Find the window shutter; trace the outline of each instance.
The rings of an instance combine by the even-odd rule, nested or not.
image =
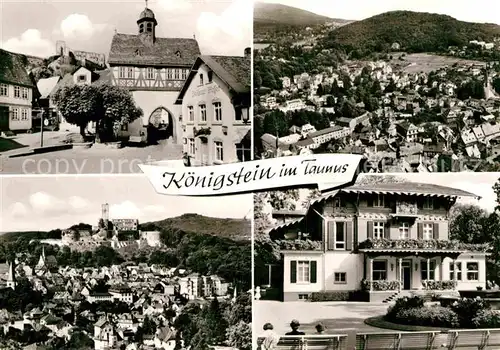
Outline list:
[[[417,232],[418,234],[417,238],[419,239],[423,239],[423,223],[418,223],[417,228],[418,232]]]
[[[290,264],[290,283],[296,283],[297,281],[297,261],[291,261]]]
[[[439,223],[434,223],[433,226],[433,239],[438,240],[439,238]]]
[[[385,223],[384,228],[384,239],[390,239],[390,228],[391,226],[389,221]]]
[[[317,262],[315,261],[311,261],[310,264],[310,283],[317,283]]]
[[[328,221],[328,250],[334,250],[335,246],[335,222],[333,221]]]
[[[374,222],[370,221],[368,222],[367,223],[367,237],[369,238],[373,238],[373,223]]]
[[[346,241],[346,250],[352,250],[353,244],[353,223],[349,221],[345,223]]]

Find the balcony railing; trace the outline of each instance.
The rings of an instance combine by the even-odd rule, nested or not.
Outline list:
[[[413,217],[418,215],[418,208],[416,204],[414,203],[402,202],[398,202],[397,201],[396,206],[395,214],[392,215],[394,216]]]
[[[358,247],[360,249],[385,250],[389,249],[414,250],[432,250],[455,251],[479,252],[488,253],[491,247],[489,244],[471,244],[450,240],[413,240],[415,239],[405,240],[381,239],[380,240],[374,239],[369,239],[360,243]]]
[[[323,247],[322,241],[302,240],[278,240],[276,242],[281,250],[286,250],[309,251],[321,251]]]

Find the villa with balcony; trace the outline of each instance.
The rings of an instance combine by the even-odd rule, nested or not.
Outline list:
[[[284,222],[270,231],[271,238],[280,244],[283,261],[283,297],[285,301],[310,299],[313,293],[341,293],[362,291],[372,301],[382,301],[417,291],[454,292],[486,288],[486,259],[489,247],[485,245],[472,245],[449,240],[449,211],[460,197],[478,198],[474,194],[461,190],[437,185],[406,182],[357,184],[350,187],[325,194],[311,201],[304,217]]]

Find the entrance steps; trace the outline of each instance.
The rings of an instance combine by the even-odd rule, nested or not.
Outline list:
[[[399,298],[405,297],[409,297],[413,295],[410,290],[402,290],[400,291],[396,291],[383,300],[382,303],[390,303],[394,301]]]

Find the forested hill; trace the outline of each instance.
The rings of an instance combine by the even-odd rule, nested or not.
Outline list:
[[[341,48],[348,52],[358,50],[357,56],[364,56],[372,52],[380,52],[389,51],[394,43],[399,43],[401,51],[414,52],[442,52],[447,50],[449,46],[462,46],[468,44],[472,40],[492,42],[495,37],[500,37],[500,26],[493,24],[463,22],[446,15],[405,11],[393,11],[374,16],[367,19],[351,23],[333,30],[329,34],[323,41],[325,48]]]
[[[196,214],[185,214],[178,217],[164,219],[160,221],[145,223],[140,225],[142,230],[167,230],[171,231],[176,230],[182,231],[186,233],[195,233],[205,235],[213,235],[223,238],[227,238],[238,241],[243,240],[250,240],[251,234],[251,224],[250,220],[244,219],[218,218],[208,217]]]
[[[279,24],[291,26],[309,26],[323,24],[330,22],[338,22],[343,20],[334,19],[304,10],[293,7],[280,4],[265,3],[257,2],[254,7],[254,23],[259,25],[272,24]]]

